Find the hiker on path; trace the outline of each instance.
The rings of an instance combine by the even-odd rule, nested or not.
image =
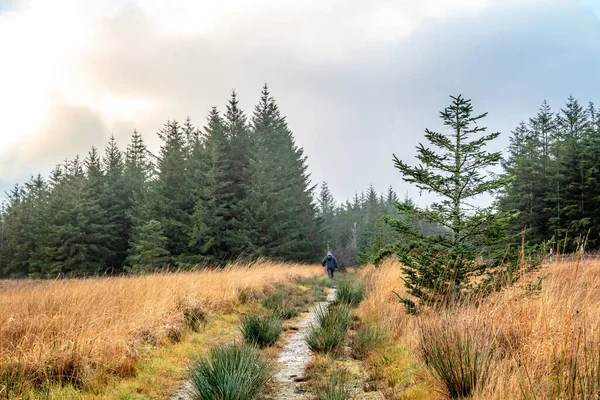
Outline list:
[[[334,274],[334,270],[338,268],[337,260],[336,259],[330,251],[329,250],[326,256],[322,261],[322,265],[326,267],[327,272],[330,279],[333,279]]]

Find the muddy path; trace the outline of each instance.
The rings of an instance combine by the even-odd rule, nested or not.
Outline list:
[[[288,337],[285,344],[278,357],[277,362],[276,372],[273,377],[276,394],[271,398],[274,400],[293,399],[310,399],[309,395],[299,391],[299,380],[301,380],[308,362],[312,359],[313,356],[306,342],[305,338],[312,324],[316,318],[315,308],[313,308],[310,313],[302,318],[296,326],[298,329],[295,333]],[[319,306],[326,307],[336,299],[336,290],[331,288],[328,293],[326,301],[319,303]]]

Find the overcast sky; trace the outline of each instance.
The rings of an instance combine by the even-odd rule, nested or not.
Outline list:
[[[124,148],[134,127],[143,134],[151,150],[158,149],[157,131],[167,119],[184,120],[188,115],[201,126],[212,104],[223,108],[232,89],[237,90],[243,108],[250,114],[264,82],[268,82],[300,145],[305,149],[314,183],[327,180],[336,199],[343,200],[372,183],[381,192],[391,183],[402,196],[406,191],[418,197],[393,167],[392,153],[411,163],[424,128],[441,129],[438,112],[449,103],[449,95],[461,94],[472,99],[476,111],[489,111],[486,126],[503,134],[493,149],[505,149],[510,131],[522,119],[531,117],[545,98],[557,111],[571,93],[582,102],[600,101],[600,0],[251,0],[119,0],[0,0],[0,188],[2,192],[39,171],[46,175],[54,165],[77,154],[84,156],[92,145],[103,148],[112,133]]]

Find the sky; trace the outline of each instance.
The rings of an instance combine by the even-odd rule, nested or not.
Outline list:
[[[415,147],[423,138],[424,129],[442,130],[439,111],[449,104],[449,96],[461,94],[472,100],[476,112],[489,112],[484,125],[503,134],[489,149],[505,150],[510,132],[522,120],[533,116],[545,98],[557,111],[571,94],[582,102],[600,101],[600,0],[256,0],[250,1],[234,0],[0,0],[0,193],[38,173],[46,175],[57,164],[76,155],[84,157],[92,145],[102,149],[113,134],[123,149],[135,128],[142,133],[152,152],[159,148],[157,132],[168,118],[182,121],[189,116],[194,124],[202,126],[212,105],[223,109],[232,90],[236,89],[242,106],[249,115],[259,98],[262,85],[267,82],[307,158],[314,184],[326,180],[336,199],[342,201],[373,184],[379,192],[392,185],[402,197],[406,192],[422,204],[431,199],[403,182],[392,161],[393,155],[414,164]]]

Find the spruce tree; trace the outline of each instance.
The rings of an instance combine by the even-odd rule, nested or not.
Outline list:
[[[131,208],[129,218],[132,222],[133,226],[140,226],[148,213],[148,202],[150,178],[152,178],[154,168],[149,156],[149,153],[140,133],[134,130],[127,148],[125,155],[124,174],[131,202]]]
[[[227,243],[231,254],[237,257],[246,257],[249,243],[247,228],[245,206],[250,183],[250,139],[246,116],[239,106],[236,92],[233,91],[227,105],[223,125],[224,130],[229,143],[229,152],[225,155],[228,165],[227,179],[233,196],[229,205],[229,212],[228,222],[230,231],[228,235]]]
[[[234,257],[231,244],[236,241],[232,221],[233,217],[232,209],[237,206],[229,162],[230,146],[226,133],[223,121],[216,107],[213,107],[208,117],[208,121],[203,133],[204,148],[206,164],[202,170],[206,171],[199,177],[204,184],[199,188],[198,196],[191,222],[189,237],[189,245],[193,254],[198,255],[198,261],[214,264],[223,264]]]
[[[441,200],[434,203],[427,209],[398,204],[399,212],[406,213],[415,219],[444,227],[444,231],[432,236],[425,236],[404,220],[387,218],[388,222],[400,233],[415,241],[415,247],[409,250],[399,249],[398,256],[402,264],[408,293],[427,304],[442,303],[461,297],[470,287],[474,276],[497,264],[498,260],[493,257],[479,258],[483,253],[485,243],[504,240],[504,236],[499,234],[506,226],[507,216],[490,208],[477,207],[471,201],[479,195],[496,192],[508,183],[505,177],[493,178],[486,173],[486,169],[497,165],[501,159],[501,153],[486,151],[485,146],[501,133],[486,133],[487,129],[478,124],[488,113],[474,115],[471,101],[460,96],[452,97],[452,103],[439,114],[448,129],[448,133],[438,133],[425,129],[425,136],[431,147],[420,144],[417,148],[417,158],[421,164],[415,167],[411,166],[394,156],[395,166],[401,172],[404,181],[415,184],[420,190],[438,195]],[[410,298],[401,299],[410,311],[414,311],[416,305]]]
[[[168,121],[158,135],[163,141],[157,163],[158,170],[156,179],[153,183],[150,198],[150,218],[155,219],[161,223],[168,241],[167,249],[172,256],[186,254],[188,250],[188,242],[187,237],[189,221],[191,212],[188,208],[190,203],[190,195],[186,180],[186,148],[184,132],[176,121]]]
[[[162,266],[166,265],[169,260],[169,252],[166,248],[168,242],[163,229],[159,221],[153,220],[149,220],[134,230],[130,243],[129,255],[126,262],[131,266],[126,269],[134,273],[151,272]]]
[[[118,147],[114,136],[111,137],[105,151],[105,155],[103,161],[103,166],[105,173],[104,184],[101,203],[106,215],[106,220],[105,227],[108,231],[108,247],[113,251],[111,257],[106,260],[106,267],[111,268],[114,273],[121,273],[127,254],[129,241],[133,225],[132,214],[132,196],[125,173],[125,165],[122,152]]]
[[[247,203],[248,215],[247,223],[251,246],[255,253],[277,259],[285,259],[301,261],[315,260],[320,249],[319,236],[319,228],[313,196],[315,187],[311,185],[303,150],[295,145],[293,134],[265,84],[262,92],[261,101],[255,108],[251,123],[252,140],[250,168],[251,189]]]
[[[321,185],[321,189],[317,199],[318,212],[318,216],[320,220],[322,240],[323,244],[327,246],[328,249],[333,247],[336,244],[334,240],[335,228],[335,215],[336,207],[334,199],[328,187],[327,182],[324,181]]]

